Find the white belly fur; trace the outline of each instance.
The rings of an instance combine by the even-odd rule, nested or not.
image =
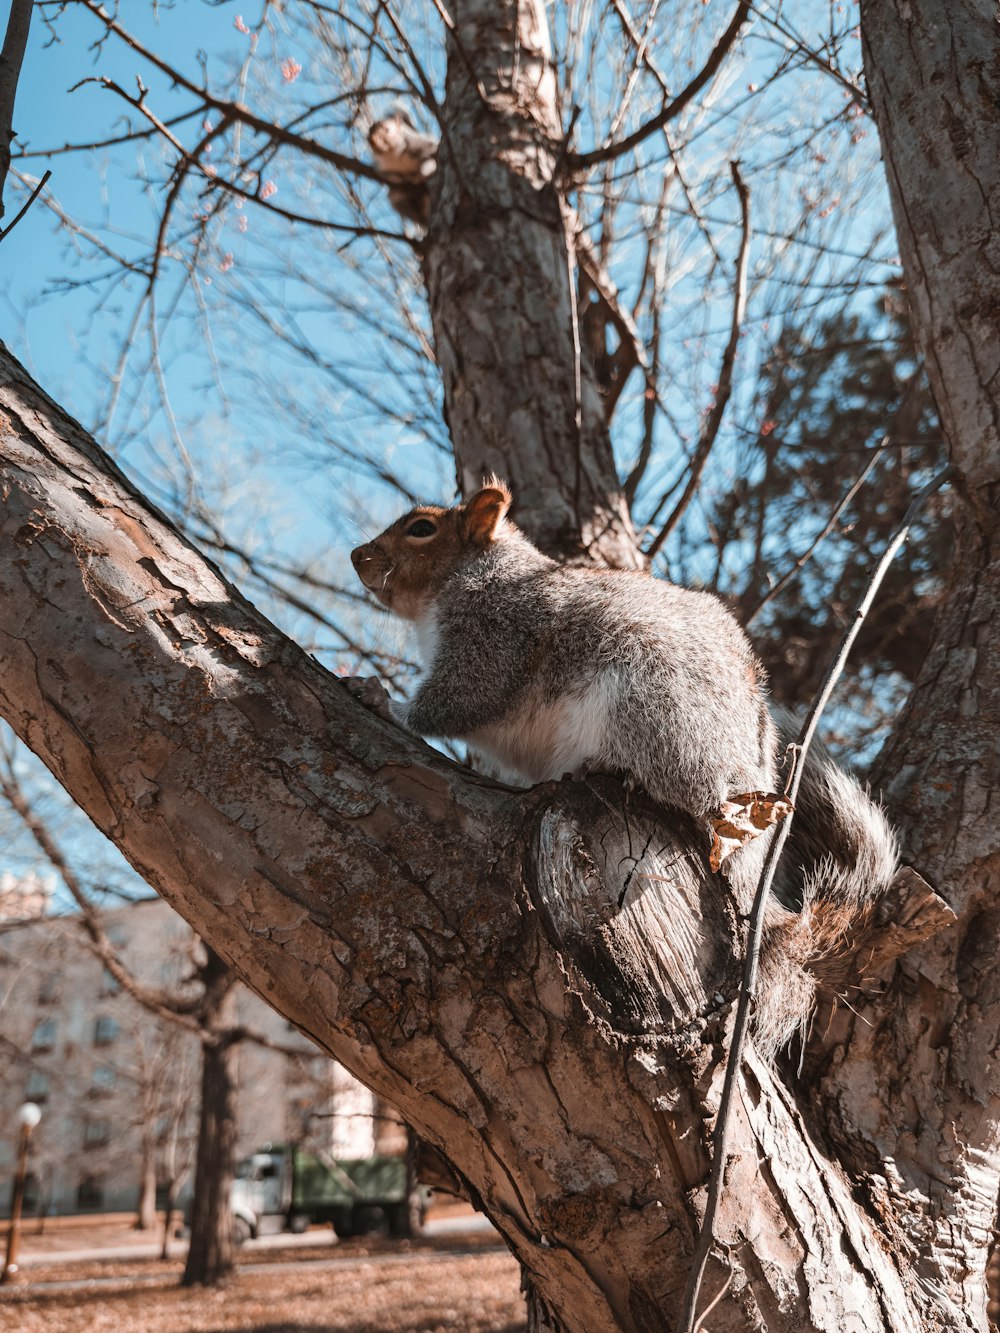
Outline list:
[[[560,779],[566,774],[579,774],[591,768],[600,768],[605,755],[608,726],[615,705],[616,681],[605,673],[584,690],[545,704],[529,695],[516,714],[493,727],[480,728],[469,740],[475,748],[486,753],[502,770],[501,776],[531,783]]]
[[[436,654],[439,636],[437,617],[432,608],[422,616],[414,620],[418,655],[421,665],[426,673],[431,672]]]

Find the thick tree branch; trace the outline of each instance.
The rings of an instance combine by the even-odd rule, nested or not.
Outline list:
[[[252,987],[395,1106],[468,1180],[562,1322],[585,1309],[588,1333],[649,1329],[676,1305],[694,1233],[692,1206],[707,1176],[706,1112],[714,1110],[728,1009],[741,930],[722,880],[707,873],[697,834],[606,779],[515,794],[476,778],[363,711],[337,682],[260,618],[133,490],[80,431],[4,356],[0,378],[0,476],[6,497],[0,525],[0,709],[137,868]],[[745,1328],[746,1301],[768,1309],[797,1291],[814,1248],[850,1257],[810,1281],[816,1313],[794,1328],[841,1333],[845,1313],[879,1289],[882,1329],[912,1329],[915,1297],[769,1073],[750,1065],[748,1095],[734,1132],[733,1197],[720,1233],[737,1251],[779,1214],[800,1240],[764,1265],[748,1263],[741,1297],[727,1295],[712,1320],[725,1333]],[[766,1180],[757,1170],[783,1144]]]

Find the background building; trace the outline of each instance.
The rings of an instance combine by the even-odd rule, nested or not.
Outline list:
[[[16,1148],[15,1110],[25,1100],[38,1103],[44,1115],[33,1139],[28,1204],[31,1210],[56,1214],[137,1209],[143,1175],[154,1171],[161,1196],[171,1176],[185,1175],[189,1191],[199,1109],[201,1043],[195,1034],[148,1011],[120,987],[89,946],[78,915],[44,916],[50,898],[45,886],[34,882],[23,890],[9,883],[2,898],[8,909],[0,918],[0,1065],[0,1215],[6,1215]],[[305,1140],[339,1157],[368,1156],[373,1150],[398,1151],[406,1138],[396,1122],[376,1115],[374,1096],[344,1069],[326,1057],[253,993],[238,985],[237,1022],[286,1049],[277,1051],[247,1040],[239,1048],[238,1156],[246,1155],[268,1141]],[[106,933],[131,974],[147,985],[181,991],[190,983],[199,942],[187,924],[160,898],[151,898],[101,913]]]

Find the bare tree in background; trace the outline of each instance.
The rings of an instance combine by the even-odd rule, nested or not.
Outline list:
[[[2,669],[0,703],[12,725],[129,859],[244,978],[403,1113],[482,1202],[527,1272],[536,1327],[659,1330],[674,1319],[700,1217],[743,927],[687,826],[606,778],[516,792],[492,786],[361,711],[328,673],[274,629],[124,479],[90,439],[5,356]],[[999,197],[993,16],[967,1],[941,11],[920,3],[861,6],[868,88],[880,129],[916,334],[956,475],[956,548],[925,662],[879,764],[911,861],[949,898],[955,924],[935,933],[903,904],[841,1006],[808,1036],[800,1074],[746,1061],[708,1291],[712,1329],[985,1329],[985,1269],[1000,1183],[996,883],[1000,861],[990,803],[998,772],[996,525],[1000,504],[1000,299],[994,223]],[[636,524],[667,550],[686,514],[673,513],[690,473],[718,457],[723,412],[709,405],[655,496],[642,488],[668,459],[643,437],[627,469],[616,459],[607,417],[624,410],[623,376],[642,381],[654,421],[674,408],[655,345],[617,351],[636,315],[622,306],[600,247],[582,228],[588,190],[615,210],[619,182],[652,175],[645,152],[678,128],[687,109],[707,103],[752,29],[748,4],[705,22],[688,78],[667,78],[643,35],[656,33],[655,5],[638,18],[616,4],[598,20],[631,52],[609,114],[595,121],[574,91],[603,100],[601,42],[582,40],[571,9],[554,60],[544,7],[463,2],[433,11],[445,37],[426,43],[387,4],[359,20],[363,42],[329,44],[363,80],[331,85],[331,97],[360,98],[376,48],[432,111],[438,147],[421,237],[400,222],[392,242],[419,251],[448,426],[462,486],[496,466],[519,491],[518,519],[543,547],[567,558],[636,567],[645,562]],[[237,175],[209,172],[207,210],[231,194],[275,212],[267,171],[278,153],[299,153],[363,203],[399,186],[344,136],[269,118],[186,80],[203,135],[239,135]],[[835,44],[809,45],[771,10],[754,25],[784,24],[783,59],[821,66],[863,116],[866,94],[839,69]],[[716,385],[730,392],[742,312],[738,238],[717,260],[732,295]],[[204,169],[204,145],[177,142],[173,181]],[[175,132],[144,98],[118,89],[156,134]],[[91,0],[79,0],[114,39],[137,43]],[[717,171],[739,237],[737,175]],[[155,300],[160,243],[142,276]],[[317,26],[349,19],[312,4]],[[367,226],[365,241],[388,244],[387,227]],[[424,63],[444,50],[444,79]]]
[[[190,1239],[183,1278],[184,1285],[215,1285],[226,1280],[233,1268],[233,1230],[230,1203],[238,1128],[238,1055],[241,1043],[248,1041],[292,1056],[303,1053],[301,1042],[287,1047],[238,1021],[236,1006],[237,977],[209,945],[192,936],[188,973],[171,985],[153,985],[129,967],[106,929],[94,896],[71,866],[63,850],[31,802],[9,752],[0,748],[0,793],[34,840],[48,864],[59,876],[80,912],[80,926],[91,948],[104,965],[108,979],[156,1019],[194,1036],[201,1045],[199,1088],[196,1097],[198,1113]],[[182,1085],[181,1071],[168,1039],[160,1050],[143,1050],[138,1031],[126,1074],[135,1082],[139,1103],[142,1176],[138,1225],[145,1228],[155,1224],[156,1162],[156,1123],[171,1079]],[[172,1173],[167,1187],[176,1193],[183,1178],[184,1164],[178,1160],[177,1125],[173,1123],[181,1109],[175,1105],[167,1131],[171,1138]]]

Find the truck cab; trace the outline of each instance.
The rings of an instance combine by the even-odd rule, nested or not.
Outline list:
[[[231,1194],[231,1207],[234,1223],[234,1237],[239,1242],[269,1232],[291,1229],[289,1213],[291,1201],[291,1176],[289,1156],[282,1152],[262,1150],[237,1163]],[[308,1224],[308,1219],[300,1229],[304,1230]]]

